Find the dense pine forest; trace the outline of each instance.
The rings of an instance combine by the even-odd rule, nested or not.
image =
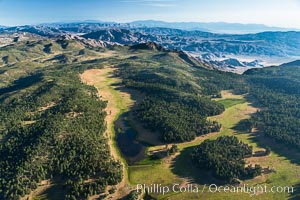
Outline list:
[[[118,184],[122,177],[122,168],[120,163],[112,159],[104,132],[106,128],[105,118],[106,114],[103,110],[106,106],[106,102],[100,101],[95,88],[82,83],[78,75],[87,66],[79,65],[49,65],[44,68],[23,65],[29,71],[28,75],[22,76],[1,89],[0,103],[0,124],[1,128],[0,159],[0,199],[18,199],[38,187],[40,181],[48,179],[58,183],[65,199],[85,199],[89,196],[105,192],[106,186]],[[9,73],[15,65],[10,65],[6,69]],[[4,78],[1,83],[6,83]]]
[[[251,121],[252,123],[252,127],[256,127],[267,136],[281,143],[293,146],[296,148],[300,149],[300,66],[283,65],[279,67],[273,67],[262,69],[254,69],[250,70],[245,73],[248,76],[250,84],[250,93],[258,100],[259,104],[263,109],[254,116]]]
[[[206,140],[198,146],[194,147],[193,151],[191,154],[191,158],[195,164],[197,166],[204,169],[212,170],[215,176],[220,179],[225,181],[227,183],[232,183],[237,179],[248,178],[252,178],[261,174],[262,167],[258,165],[245,167],[245,163],[244,158],[252,156],[252,147],[239,141],[236,137],[232,136],[223,136],[218,138],[215,140]]]

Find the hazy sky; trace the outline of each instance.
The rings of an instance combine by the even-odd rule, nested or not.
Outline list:
[[[33,24],[48,22],[54,22],[80,20],[95,20],[124,22],[149,19],[169,21],[221,22],[259,23],[274,26],[300,28],[300,0],[0,0],[0,25],[10,25]]]

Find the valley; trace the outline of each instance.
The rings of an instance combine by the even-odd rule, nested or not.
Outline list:
[[[249,119],[251,115],[258,110],[249,102],[242,103],[239,103],[226,109],[226,111],[220,115],[211,118],[218,120],[223,126],[222,130],[218,133],[213,133],[197,138],[193,142],[179,143],[177,144],[180,150],[176,155],[157,160],[152,160],[148,158],[132,166],[129,166],[129,179],[132,184],[144,183],[147,185],[154,183],[160,183],[164,185],[170,185],[177,183],[184,186],[193,183],[200,184],[200,188],[209,183],[214,183],[215,180],[207,175],[205,171],[200,171],[194,167],[188,157],[188,155],[192,147],[201,143],[206,139],[215,139],[220,136],[225,135],[231,136],[233,135],[238,137],[242,141],[254,147],[254,152],[263,150],[255,141],[257,132],[251,133],[244,131],[239,131],[235,130],[235,126],[245,119]],[[288,185],[297,183],[297,178],[300,167],[297,165],[292,163],[276,153],[272,152],[271,156],[253,157],[255,158],[247,161],[247,163],[259,163],[265,168],[269,167],[277,172],[269,174],[267,171],[260,176],[252,180],[240,184],[245,184],[254,185],[258,183],[261,184],[265,184],[269,186],[274,185]],[[241,199],[254,199],[248,194],[220,194],[214,194],[207,192],[197,194],[185,193],[172,193],[165,195],[152,195],[159,199]],[[287,198],[287,194],[259,194],[255,199],[283,199]],[[226,100],[228,101],[237,99],[244,99],[245,97],[231,94],[224,90],[223,95],[223,98],[218,101]],[[162,145],[148,148],[148,152],[155,150],[164,150],[166,146]]]
[[[205,1],[187,0],[92,0],[82,1],[0,0],[0,200],[300,200],[300,0]]]
[[[276,67],[249,70],[242,75],[217,70],[195,59],[182,51],[171,50],[152,42],[125,46],[115,45],[108,47],[92,46],[85,41],[69,38],[39,39],[35,38],[30,41],[20,41],[1,48],[0,55],[2,57],[0,79],[1,142],[0,146],[1,186],[0,197],[4,199],[15,199],[24,198],[50,200],[55,199],[129,199],[133,196],[142,196],[135,193],[136,184],[150,184],[157,183],[169,186],[175,183],[185,186],[191,183],[199,184],[201,189],[212,183],[220,183],[230,184],[216,176],[212,171],[198,168],[190,157],[193,149],[208,140],[215,140],[223,136],[234,136],[245,145],[251,146],[251,157],[243,157],[242,163],[262,166],[261,173],[252,178],[233,177],[239,184],[277,186],[298,186],[300,169],[298,160],[299,156],[299,67],[296,62]],[[241,193],[237,194],[213,193],[207,191],[199,194],[188,193],[146,194],[146,198],[167,199],[252,199],[249,194]],[[298,191],[293,194],[283,193],[259,193],[255,197],[262,200],[297,199]]]
[[[226,91],[222,91],[222,97],[215,100],[223,103],[227,109],[220,116],[210,117],[220,122],[223,126],[221,131],[217,133],[213,133],[203,136],[201,136],[190,142],[180,143],[176,143],[180,150],[180,152],[162,159],[151,160],[149,157],[128,167],[128,187],[134,190],[135,184],[141,183],[150,185],[150,184],[158,182],[164,185],[171,185],[178,182],[181,185],[186,185],[190,183],[197,183],[201,185],[203,182],[209,181],[212,177],[207,177],[204,171],[199,171],[190,164],[186,164],[191,162],[188,158],[189,151],[192,147],[201,143],[206,139],[214,139],[222,135],[235,135],[242,141],[254,147],[254,152],[258,152],[264,149],[256,142],[256,138],[259,137],[257,131],[251,132],[236,130],[236,126],[245,119],[249,119],[258,109],[248,102],[245,96],[241,95],[234,95],[230,92]],[[260,176],[252,180],[243,182],[245,184],[266,184],[271,187],[273,185],[294,185],[297,181],[298,174],[300,170],[299,166],[287,160],[279,154],[273,153],[269,156],[255,157],[246,161],[249,163],[260,163],[266,171]],[[202,194],[190,194],[186,193],[180,194],[173,193],[165,195],[153,195],[159,199],[197,199],[201,198],[210,199],[235,199],[237,198],[250,199],[254,198],[247,194],[241,194],[230,197],[231,195],[224,196],[224,194],[211,194],[207,192]],[[262,199],[283,199],[287,198],[286,194],[258,194],[257,198]],[[111,77],[111,75],[105,75],[93,80],[97,81],[96,87],[102,91],[104,87],[113,83],[109,81],[104,82],[100,81],[104,77]],[[165,145],[153,146],[147,148],[146,154],[153,151],[161,150],[165,150]],[[128,96],[120,93],[121,97],[118,101],[122,102],[127,102]],[[92,76],[97,77],[97,71],[90,70]],[[277,171],[275,173],[268,173],[267,168]],[[110,91],[111,94],[121,90],[115,89]],[[122,112],[128,111],[128,106],[126,110],[123,108]],[[186,169],[187,165],[191,167],[187,170]],[[112,102],[115,100],[109,98]]]
[[[86,71],[80,76],[84,83],[91,85],[97,88],[99,98],[104,101],[107,101],[107,106],[105,110],[107,114],[106,119],[107,128],[106,137],[108,138],[111,151],[113,157],[117,160],[121,161],[123,166],[123,178],[121,182],[117,185],[115,194],[113,194],[113,198],[119,198],[127,194],[126,188],[128,183],[127,176],[127,164],[121,154],[116,142],[115,128],[114,124],[121,114],[127,110],[129,110],[133,103],[133,101],[128,93],[122,92],[112,85],[117,84],[121,81],[114,77],[113,73],[114,69],[110,67],[106,67],[102,69],[92,69]]]
[[[201,143],[206,139],[213,139],[222,135],[238,135],[239,139],[255,147],[254,151],[261,150],[255,142],[251,142],[251,134],[246,132],[240,133],[233,128],[241,121],[248,118],[258,110],[245,100],[245,96],[235,95],[228,91],[222,91],[222,98],[215,100],[223,103],[227,109],[225,112],[218,116],[212,117],[212,120],[215,119],[224,125],[221,132],[211,133],[204,136],[201,136],[190,142],[176,143],[181,151],[165,158],[153,160],[148,156],[143,160],[132,164],[128,167],[128,173],[124,173],[124,177],[122,182],[118,184],[116,193],[111,196],[116,199],[123,196],[131,190],[135,188],[135,184],[141,183],[145,184],[149,184],[158,182],[167,185],[174,183],[178,183],[181,185],[187,185],[190,183],[197,183],[201,184],[204,180],[209,181],[207,177],[196,169],[185,170],[187,165],[190,161],[187,156],[190,148]],[[122,160],[122,154],[118,148],[115,132],[116,126],[120,128],[120,124],[115,124],[114,121],[119,121],[121,116],[132,108],[134,101],[131,97],[130,93],[116,87],[120,81],[113,73],[117,68],[106,67],[103,69],[85,71],[80,77],[84,82],[97,88],[99,97],[103,100],[108,101],[106,111],[108,115],[106,118],[108,129],[107,135],[110,140],[113,158]],[[209,194],[194,195],[188,194],[176,194],[172,193],[165,196],[153,195],[159,199],[187,199],[212,198],[216,199],[221,197]],[[153,146],[148,147],[145,153],[149,155],[149,152],[165,150],[165,145]],[[258,178],[254,182],[264,183],[268,178],[268,173]],[[268,157],[259,157],[259,163],[268,163],[270,162]],[[250,194],[244,194],[239,198],[250,199]],[[127,171],[127,165],[125,160],[123,160],[124,169]],[[292,173],[289,179],[296,175]],[[138,135],[143,133],[136,132]],[[256,162],[254,159],[250,162]],[[250,185],[251,182],[245,182]],[[121,121],[125,121],[124,117]],[[292,165],[290,167],[297,167]],[[278,183],[272,183],[276,185]]]
[[[223,125],[220,132],[211,133],[204,136],[200,136],[190,142],[179,143],[175,143],[178,147],[180,151],[174,155],[168,156],[164,158],[152,160],[149,156],[150,152],[159,151],[164,151],[166,147],[165,145],[152,146],[148,147],[145,153],[148,155],[145,159],[128,166],[128,174],[125,174],[127,182],[127,189],[134,189],[136,184],[142,183],[147,184],[160,183],[164,185],[171,185],[176,182],[182,186],[192,183],[198,183],[202,188],[204,183],[213,183],[214,178],[207,176],[205,171],[200,171],[193,167],[188,158],[188,155],[192,147],[199,144],[207,139],[215,139],[220,136],[224,135],[231,136],[233,135],[238,137],[238,139],[254,147],[254,153],[266,150],[260,145],[261,143],[256,142],[257,138],[261,138],[257,129],[250,132],[236,128],[242,121],[249,118],[260,109],[255,107],[251,102],[253,98],[242,95],[235,95],[228,91],[222,91],[221,98],[214,99],[223,104],[227,110],[220,115],[209,118],[212,120],[216,120]],[[293,185],[297,184],[297,179],[300,167],[296,164],[287,160],[279,154],[273,152],[268,156],[262,156],[254,157],[250,159],[246,159],[246,163],[258,163],[262,165],[264,171],[262,175],[252,180],[248,180],[241,183],[250,185],[261,184],[266,184],[268,187],[280,185]],[[118,69],[107,68],[99,70],[91,70],[86,72],[91,79],[88,83],[95,85],[103,99],[110,101],[113,105],[120,105],[111,97],[118,96],[118,101],[126,105],[121,107],[120,114],[127,112],[133,104],[133,100],[128,95],[131,93],[124,93],[119,88],[104,89],[108,86],[110,87],[118,82],[110,72]],[[191,194],[187,193],[179,194],[173,193],[165,195],[151,195],[159,199],[197,199],[201,198],[210,199],[235,199],[237,198],[250,199],[254,198],[247,194],[229,195],[221,194],[212,194],[207,192],[202,194]],[[258,194],[256,198],[263,199],[283,199],[288,198],[289,194]],[[276,171],[274,172],[268,172],[269,169]],[[117,118],[113,117],[111,118],[117,121]],[[187,171],[186,166],[190,166]],[[172,143],[167,144],[171,147]],[[138,136],[141,133],[137,132]]]

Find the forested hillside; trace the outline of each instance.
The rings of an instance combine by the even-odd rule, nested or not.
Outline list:
[[[281,143],[294,146],[300,150],[300,66],[281,66],[279,67],[273,67],[262,69],[256,69],[250,70],[245,73],[250,83],[250,93],[259,101],[260,107],[265,108],[252,117],[252,127],[258,127],[261,132]]]
[[[118,184],[122,177],[122,168],[119,162],[112,159],[105,135],[106,125],[104,119],[106,114],[103,110],[106,106],[106,102],[100,101],[94,88],[81,83],[78,75],[88,66],[67,64],[63,65],[47,63],[46,65],[39,62],[29,64],[20,62],[16,64],[25,66],[19,70],[14,64],[1,67],[6,74],[2,74],[1,81],[7,86],[0,89],[0,125],[1,129],[0,136],[0,199],[18,199],[36,189],[42,180],[50,179],[58,184],[63,192],[64,199],[84,199],[88,196],[105,192],[106,186]],[[10,54],[9,58],[13,55],[17,56],[18,50],[14,48],[15,53]],[[73,50],[76,55],[77,48],[67,50]],[[15,79],[13,82],[9,82],[10,78]],[[6,53],[11,52],[10,48]],[[56,51],[63,51],[61,48]]]
[[[165,142],[180,142],[193,140],[197,136],[220,130],[221,125],[215,122],[206,119],[206,117],[220,114],[225,110],[223,105],[211,100],[212,97],[219,97],[222,89],[236,89],[236,91],[246,91],[246,86],[243,79],[237,75],[204,68],[190,63],[183,59],[180,52],[164,52],[159,49],[152,49],[150,55],[146,57],[143,54],[143,60],[137,57],[133,59],[131,58],[125,63],[119,66],[119,71],[118,76],[122,77],[124,83],[127,87],[135,89],[145,94],[146,96],[135,111],[136,119],[143,123],[146,128],[159,132],[161,140]],[[136,48],[130,48],[136,53],[141,53],[145,50],[136,50]]]

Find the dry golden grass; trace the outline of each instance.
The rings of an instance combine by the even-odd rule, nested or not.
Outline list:
[[[128,110],[134,105],[134,101],[132,98],[130,93],[117,88],[116,84],[120,83],[120,80],[114,76],[113,72],[117,69],[110,67],[106,67],[102,69],[93,69],[85,71],[84,73],[80,75],[82,81],[88,85],[92,85],[96,87],[98,91],[98,95],[100,99],[107,102],[107,106],[105,110],[107,114],[106,118],[107,128],[106,135],[108,138],[110,148],[112,156],[117,160],[121,161],[123,165],[123,172],[124,170],[123,180],[117,185],[117,189],[116,193],[107,197],[108,199],[111,198],[116,199],[124,196],[129,193],[130,187],[128,184],[127,171],[126,164],[123,159],[116,145],[115,140],[114,123],[118,116],[124,112]]]

